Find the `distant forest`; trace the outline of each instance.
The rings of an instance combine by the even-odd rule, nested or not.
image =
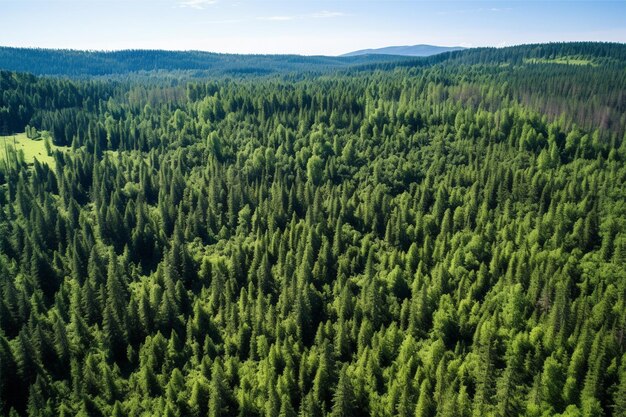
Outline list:
[[[626,44],[571,43],[473,49],[423,58],[359,58],[231,56],[190,52],[134,51],[107,53],[0,48],[0,73],[0,416],[281,416],[398,416],[425,417],[455,416],[626,416]],[[53,162],[45,163],[15,148],[11,135],[24,133],[33,141],[43,141]]]
[[[397,62],[408,58],[396,56],[366,56],[344,57],[284,55],[243,55],[213,53],[198,51],[129,50],[104,52],[0,47],[0,69],[32,73],[38,75],[48,75],[78,77],[107,76],[113,75],[126,76],[130,73],[152,73],[161,72],[161,75],[170,75],[199,78],[209,76],[261,76],[273,74],[302,73],[320,73],[367,63]]]
[[[387,55],[368,55],[333,57],[327,56],[271,55],[245,55],[212,53],[199,51],[130,50],[116,51],[87,51],[0,47],[0,69],[36,74],[73,77],[122,76],[145,74],[183,78],[263,76],[281,74],[290,74],[294,75],[331,73],[341,70],[357,70],[388,69],[399,66],[430,66],[437,63],[473,65],[478,64],[522,64],[531,59],[552,59],[558,57],[569,57],[584,56],[604,66],[622,66],[626,60],[626,52],[623,44],[607,43],[577,42],[528,45],[503,48],[476,48],[439,54],[422,58]]]

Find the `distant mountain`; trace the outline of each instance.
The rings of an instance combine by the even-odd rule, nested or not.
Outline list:
[[[375,49],[364,49],[351,52],[342,55],[340,56],[347,57],[366,55],[395,55],[404,56],[423,57],[430,56],[446,52],[456,51],[465,49],[465,48],[456,46],[454,47],[446,47],[421,44],[420,45],[404,46],[392,46]]]

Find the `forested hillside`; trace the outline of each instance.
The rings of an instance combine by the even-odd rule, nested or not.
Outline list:
[[[139,74],[147,72],[157,72],[164,76],[174,74],[178,77],[234,76],[238,77],[310,72],[321,73],[368,63],[396,62],[403,61],[402,57],[388,55],[343,57],[284,55],[250,55],[224,54],[196,51],[136,50],[108,51],[87,51],[0,47],[0,69],[25,72],[41,75],[80,77],[110,76],[125,77],[131,74]]]
[[[391,55],[381,54],[377,49],[365,54],[357,50],[358,55],[349,54],[342,56],[259,55],[224,54],[199,51],[137,50],[105,51],[90,51],[29,48],[0,47],[0,69],[41,75],[80,78],[109,77],[120,79],[141,77],[144,82],[152,77],[180,79],[215,77],[224,78],[260,77],[272,75],[316,75],[357,70],[391,69],[397,67],[420,67],[443,63],[447,65],[470,65],[483,64],[518,65],[531,62],[542,63],[573,63],[622,69],[626,63],[626,47],[622,44],[613,43],[574,42],[568,43],[533,44],[501,48],[474,48],[441,53],[423,52],[426,56],[414,57],[397,55],[414,54],[391,49]]]
[[[191,81],[183,83],[52,79],[0,71],[0,160],[0,414],[11,416],[518,416],[626,416],[626,75],[623,45],[545,45],[554,55],[499,50],[469,55],[468,61],[357,69],[320,76]],[[30,160],[13,148],[10,134],[22,132],[39,141],[48,131],[53,165]],[[545,62],[573,56],[590,64]]]

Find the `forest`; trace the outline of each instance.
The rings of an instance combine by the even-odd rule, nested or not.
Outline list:
[[[35,48],[0,47],[0,69],[31,73],[38,75],[66,76],[78,78],[101,77],[125,77],[130,73],[147,73],[152,78],[159,71],[161,77],[175,73],[189,77],[201,78],[223,76],[260,76],[272,74],[303,73],[319,73],[366,64],[375,64],[389,62],[396,64],[409,59],[398,56],[372,55],[348,57],[284,55],[247,55],[214,53],[198,51],[132,50],[116,51],[92,51],[58,50]]]
[[[33,48],[0,47],[0,69],[29,73],[36,75],[90,79],[96,77],[110,79],[142,78],[143,82],[158,78],[188,79],[195,78],[255,77],[273,75],[288,75],[296,77],[354,71],[367,71],[407,66],[411,67],[428,66],[444,62],[448,65],[501,64],[522,64],[530,60],[544,60],[549,62],[557,58],[564,59],[578,57],[591,64],[621,68],[626,60],[626,49],[623,44],[606,42],[570,42],[514,46],[506,48],[472,48],[467,50],[442,53],[423,58],[392,55],[325,56],[275,55],[249,55],[214,53],[198,51],[133,50],[111,51],[88,51]]]
[[[191,76],[169,67],[148,76],[128,73],[122,78],[43,76],[0,70],[0,416],[322,417],[359,416],[463,417],[504,416],[626,416],[626,44],[576,43],[472,49],[423,58],[326,68],[318,73],[299,71]],[[24,152],[31,140],[45,155]]]

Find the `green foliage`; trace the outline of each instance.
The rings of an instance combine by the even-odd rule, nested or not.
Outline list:
[[[368,68],[332,76],[166,83],[72,81],[1,72],[0,127],[5,120],[11,131],[50,132],[51,163],[34,163],[2,148],[0,168],[0,414],[13,416],[66,415],[103,416],[398,416],[626,415],[626,359],[623,340],[626,329],[626,154],[623,100],[618,97],[626,82],[615,46],[575,44],[451,54],[423,65]],[[542,64],[563,56],[588,56],[598,66]],[[496,65],[502,57],[511,61],[511,66]]]

